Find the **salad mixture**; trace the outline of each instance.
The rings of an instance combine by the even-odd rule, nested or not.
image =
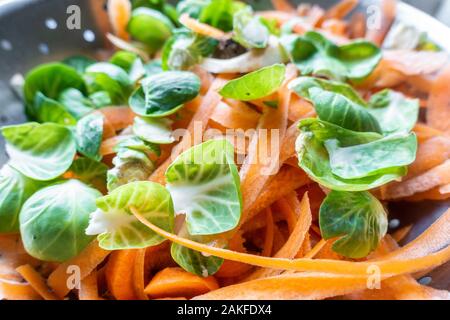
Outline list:
[[[113,32],[107,36],[116,50],[93,57],[77,56],[37,66],[28,72],[19,85],[29,122],[1,128],[9,158],[0,173],[0,299],[8,299],[292,299],[449,299],[449,293],[420,284],[417,279],[450,259],[450,210],[444,213],[426,232],[405,246],[398,246],[413,226],[411,224],[388,234],[388,202],[401,201],[445,200],[450,198],[450,73],[447,54],[418,29],[396,22],[396,0],[381,0],[376,18],[353,12],[359,1],[344,0],[327,10],[306,3],[295,7],[285,0],[273,0],[274,11],[255,11],[247,3],[231,0],[181,0],[175,7],[162,0],[109,0],[107,10]]]

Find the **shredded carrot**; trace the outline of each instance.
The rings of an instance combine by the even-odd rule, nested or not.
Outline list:
[[[322,18],[318,21],[317,25],[320,26],[325,27],[326,22],[332,20],[343,22],[342,19],[346,17],[358,4],[360,0],[342,0],[332,7],[326,11]],[[342,36],[345,33],[341,33]]]
[[[41,300],[42,296],[38,293],[35,290],[29,283],[18,282],[10,280],[0,279],[0,300]]]
[[[115,136],[104,141],[102,143],[100,147],[99,153],[103,156],[104,156],[116,153],[115,147],[122,141],[128,138],[129,138],[129,136],[123,135],[124,136],[118,135],[120,136]]]
[[[221,40],[225,38],[226,38],[226,34],[221,30],[213,27],[209,25],[202,23],[197,20],[192,18],[187,14],[182,14],[180,18],[179,19],[180,23],[189,29],[201,35],[207,36],[216,39]]]
[[[46,300],[57,300],[58,298],[51,292],[46,283],[44,279],[34,268],[27,264],[25,265],[19,266],[16,270],[31,286],[34,290],[38,293]]]
[[[276,207],[280,210],[288,226],[289,235],[290,233],[291,235],[293,231],[297,222],[297,218],[296,214],[292,208],[290,207],[288,202],[285,197],[279,200],[275,203]],[[291,192],[294,193],[296,196],[296,192]]]
[[[450,66],[448,66],[442,72],[439,77],[435,81],[431,89],[428,102],[427,117],[427,124],[436,129],[444,131],[450,134]]]
[[[306,254],[305,254],[304,258],[308,258],[311,259],[315,257],[322,249],[327,243],[327,240],[323,239],[322,239]]]
[[[180,268],[165,268],[155,275],[145,289],[145,293],[152,298],[184,297],[193,297],[219,288],[218,284],[215,278],[211,276],[204,278],[185,271]]]
[[[139,249],[137,252],[133,270],[133,277],[134,289],[137,296],[140,300],[148,300],[147,294],[144,292],[145,288],[145,261],[146,249]]]
[[[235,107],[231,106],[225,102],[222,102],[217,105],[210,119],[226,128],[231,129],[239,129],[246,130],[250,129],[255,128],[260,118],[260,114],[246,105],[246,104],[240,101],[239,106]]]
[[[366,20],[364,14],[360,12],[359,12],[352,15],[351,20],[349,24],[349,34],[350,38],[355,39],[357,39],[364,38],[366,34]]]
[[[399,199],[411,196],[417,193],[427,191],[439,186],[445,185],[450,183],[450,160],[448,160],[442,164],[441,164],[418,176],[412,178],[403,182],[393,184],[389,185],[386,191],[385,199]]]
[[[283,12],[294,13],[295,13],[295,9],[292,5],[288,0],[271,0],[271,2],[275,10]]]
[[[111,253],[106,266],[105,274],[107,286],[109,291],[114,298],[118,300],[133,300],[137,298],[134,290],[133,277],[133,270],[135,263],[137,252],[137,250],[119,250]]]
[[[79,300],[104,300],[99,296],[98,291],[97,271],[93,270],[90,274],[83,279],[82,279],[80,283],[79,296]]]
[[[410,202],[422,202],[425,200],[443,201],[444,200],[450,199],[450,190],[448,189],[448,185],[446,186],[440,186],[423,192],[417,193],[409,197],[403,198],[402,197],[401,201]]]
[[[133,124],[136,115],[132,112],[131,108],[124,106],[112,106],[110,107],[106,107],[99,109],[99,110],[104,116],[112,127],[117,131],[122,130]]]
[[[401,242],[410,232],[413,226],[414,225],[410,224],[395,231],[392,235],[393,239],[398,242]]]
[[[86,247],[79,255],[72,259],[59,265],[50,275],[48,279],[48,284],[59,298],[64,298],[68,294],[71,289],[68,284],[68,279],[72,274],[70,273],[71,267],[75,266],[79,268],[79,279],[82,280],[87,276],[107,257],[110,252],[99,247],[97,241],[94,241]]]
[[[219,270],[214,275],[215,277],[220,278],[227,278],[236,277],[236,275],[243,275],[247,273],[252,269],[252,266],[242,263],[233,261],[225,260]],[[234,235],[229,241],[228,246],[231,250],[241,252],[246,252],[246,248],[244,247],[244,243],[245,239],[242,236],[242,232],[237,231]]]
[[[399,259],[386,259],[374,261],[360,262],[337,261],[331,260],[292,259],[265,257],[236,252],[221,248],[213,247],[183,238],[165,231],[154,225],[148,221],[132,206],[130,209],[134,216],[142,223],[159,235],[173,242],[185,247],[210,255],[225,259],[247,263],[255,266],[276,269],[302,271],[321,272],[336,274],[360,276],[366,274],[368,267],[374,265],[378,267],[383,275],[387,277],[403,274],[416,272],[436,267],[450,260],[450,247],[441,250],[423,257],[398,260]]]
[[[127,24],[131,17],[131,2],[128,0],[108,0],[107,6],[108,16],[113,30],[116,35],[120,38],[125,40],[129,40],[129,35],[127,31]]]
[[[427,171],[443,163],[450,158],[450,137],[440,136],[436,136],[425,141],[419,144],[416,156],[415,162],[409,166],[408,171],[408,178],[414,177]]]
[[[269,207],[265,210],[266,222],[265,233],[265,237],[263,249],[262,254],[264,256],[271,256],[272,251],[274,243],[274,222],[273,218],[272,211]]]

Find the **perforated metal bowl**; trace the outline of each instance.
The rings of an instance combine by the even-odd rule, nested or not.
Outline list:
[[[109,46],[104,36],[109,27],[105,10],[105,0],[0,0],[0,126],[24,122],[25,118],[22,103],[11,89],[10,80],[16,74],[24,74],[31,68],[43,62],[59,60],[65,57],[76,54],[92,55],[97,50]],[[397,203],[390,206],[390,219],[399,219],[401,226],[414,223],[414,227],[404,241],[408,242],[415,238],[432,223],[450,206],[450,202],[436,202],[429,201],[415,204]],[[399,13],[397,19],[420,28],[424,31],[428,32],[431,39],[450,52],[450,29],[433,18],[414,8],[402,3],[399,7]],[[432,287],[450,290],[450,263],[430,274]],[[68,10],[72,4],[80,7],[81,17],[80,29],[69,30],[67,26],[67,20],[74,11]],[[270,0],[249,1],[257,9],[270,9]],[[7,160],[2,139],[0,139],[0,165],[4,164]],[[332,0],[311,0],[303,2],[311,2],[327,7],[336,2]],[[365,10],[369,4],[377,4],[378,0],[365,0],[358,10]]]

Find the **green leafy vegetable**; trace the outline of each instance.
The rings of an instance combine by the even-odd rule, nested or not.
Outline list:
[[[152,76],[156,74],[160,73],[164,71],[162,67],[162,62],[160,59],[156,59],[149,62],[144,65],[145,73],[146,76]]]
[[[200,88],[200,80],[196,75],[190,72],[178,71],[168,71],[145,78],[141,81],[142,86],[135,91],[130,98],[129,104],[133,111],[139,115],[149,117],[163,117],[174,113],[181,108],[183,104],[193,99],[199,94]]]
[[[171,126],[172,120],[165,118],[146,118],[136,117],[134,122],[133,129],[134,134],[144,141],[152,143],[161,144],[169,144],[174,143],[175,139],[172,134]]]
[[[282,44],[292,60],[304,75],[315,74],[313,75],[325,76],[334,79],[344,81],[349,80],[354,81],[358,81],[362,80],[371,74],[380,61],[382,56],[381,50],[377,46],[370,42],[358,40],[349,44],[341,46],[336,45],[319,33],[314,31],[309,31],[304,36],[290,35],[286,35],[281,38]]]
[[[57,124],[49,123],[42,124],[32,123],[25,123],[25,124],[3,127],[2,133],[6,141],[6,150],[10,158],[10,165],[28,177],[37,180],[47,181],[56,178],[65,172],[71,165],[76,152],[75,142],[71,131],[65,127]]]
[[[33,113],[35,116],[36,120],[42,123],[47,122],[51,122],[63,125],[74,125],[76,122],[76,118],[70,113],[66,109],[64,105],[57,101],[49,98],[44,95],[40,92],[36,92],[35,99],[33,107]]]
[[[80,74],[86,73],[85,72],[87,67],[97,62],[95,60],[85,56],[77,55],[76,56],[72,56],[65,59],[62,62],[67,65],[75,69]]]
[[[248,6],[238,12],[234,15],[233,22],[234,40],[239,43],[243,46],[247,48],[264,48],[268,45],[269,37],[269,30],[262,21],[260,17],[256,17],[253,15],[253,11],[250,6]]]
[[[172,196],[176,213],[186,213],[186,221],[189,234],[194,235],[208,235],[221,233],[231,230],[236,227],[240,219],[242,204],[240,189],[240,183],[237,168],[234,162],[234,147],[226,140],[211,140],[202,144],[195,146],[183,153],[171,164],[166,173],[167,188]]]
[[[123,87],[126,88],[132,85],[132,82],[129,77],[126,71],[120,67],[114,64],[106,62],[100,62],[90,65],[86,70],[87,73],[101,73],[105,74],[118,83]]]
[[[324,186],[333,190],[344,191],[364,191],[376,188],[398,179],[406,174],[408,168],[404,167],[399,167],[389,168],[378,174],[356,179],[344,179],[333,174],[330,164],[329,156],[323,142],[316,138],[312,132],[304,131],[299,134],[296,144],[296,149],[299,161],[299,166],[308,174],[311,179]]]
[[[70,88],[63,91],[59,96],[58,100],[64,107],[75,119],[79,119],[91,112],[95,109],[112,104],[109,94],[105,91],[100,91],[92,93],[89,97],[85,97],[83,93],[76,89]]]
[[[357,104],[340,94],[314,87],[314,88],[309,89],[310,98],[313,103],[317,113],[320,119],[337,125],[349,130],[364,132],[372,132],[381,133],[382,131],[376,118],[365,108]]]
[[[148,46],[151,50],[155,51],[162,47],[165,41],[171,36],[174,26],[170,19],[160,12],[150,8],[140,7],[132,11],[132,16],[128,24],[128,31],[132,37]]]
[[[385,90],[372,96],[371,100],[369,102],[369,111],[378,121],[384,134],[390,134],[410,132],[414,127],[418,119],[420,105],[417,99],[407,99],[400,93],[390,90]]]
[[[85,156],[94,160],[98,161],[102,158],[99,152],[103,136],[103,131],[104,119],[101,113],[96,112],[87,115],[82,118],[78,122],[76,126],[75,135],[76,143],[78,152]]]
[[[33,106],[35,99],[36,92],[41,92],[46,97],[53,99],[57,99],[60,93],[67,88],[74,88],[79,90],[84,93],[86,89],[83,79],[73,67],[60,63],[50,63],[48,64],[43,64],[33,69],[26,75],[24,89],[24,95],[27,106],[27,111],[31,117],[37,116],[33,112]]]
[[[146,181],[144,182],[133,182],[118,188],[113,191],[108,195],[96,200],[98,210],[92,213],[88,228],[86,229],[86,233],[90,235],[98,235],[97,238],[101,247],[108,250],[114,250],[140,248],[157,245],[166,240],[155,233],[137,220],[130,211],[130,207],[136,208],[148,221],[169,232],[173,232],[174,224],[174,211],[171,197],[169,193],[162,185]]]
[[[104,163],[93,160],[89,158],[84,158],[80,157],[75,160],[74,161],[69,169],[75,178],[90,186],[94,187],[101,191],[106,191],[106,182],[108,167]]]
[[[229,81],[219,92],[223,97],[246,101],[254,100],[268,96],[276,91],[282,85],[285,75],[285,66],[281,64],[276,64],[250,73],[236,79]]]
[[[381,203],[373,196],[368,192],[351,192],[331,191],[327,196],[320,208],[320,217],[319,219],[322,236],[326,240],[338,237],[340,238],[333,243],[333,250],[338,253],[346,257],[357,259],[365,257],[371,252],[377,248],[380,241],[385,235],[387,231],[387,215]]]
[[[200,252],[193,250],[187,248],[176,244],[172,244],[171,249],[171,255],[175,262],[185,270],[194,274],[205,277],[210,276],[214,274],[219,270],[223,263],[223,259],[217,257],[211,256],[205,256]],[[198,239],[193,241],[199,242]]]
[[[123,51],[118,51],[111,57],[110,62],[126,71],[131,82],[135,82],[144,76],[146,71],[143,63],[140,57],[136,54],[131,52]]]
[[[95,210],[95,199],[101,196],[100,192],[85,185],[81,182],[77,180],[68,180],[68,181],[50,186],[40,190],[31,196],[25,203],[20,213],[20,230],[23,243],[26,250],[29,254],[41,260],[63,262],[77,255],[92,241],[92,236],[85,235],[85,228],[87,227],[89,219],[89,214]]]
[[[198,19],[202,22],[208,24],[212,26],[220,29],[226,32],[233,30],[233,18],[235,13],[246,7],[246,4],[242,2],[230,0],[211,0],[208,5],[203,8]]]
[[[345,179],[357,179],[382,173],[386,169],[405,166],[409,165],[415,161],[417,149],[417,141],[415,133],[407,134],[392,135],[376,141],[361,145],[346,147],[340,147],[338,140],[329,140],[325,141],[325,146],[330,157],[330,164],[333,174]]]
[[[175,30],[173,35],[164,45],[162,56],[162,65],[165,70],[186,70],[195,65],[201,62],[202,58],[208,56],[214,52],[214,50],[218,44],[218,41],[214,39],[196,34],[184,28]]]
[[[187,14],[191,17],[197,19],[199,18],[202,11],[210,2],[210,0],[183,0],[178,2],[176,7],[176,11],[181,15],[186,13]]]
[[[7,164],[0,170],[0,233],[7,233],[19,231],[19,214],[22,206],[29,197],[40,188],[42,187],[43,183],[31,179],[23,175],[18,171]]]

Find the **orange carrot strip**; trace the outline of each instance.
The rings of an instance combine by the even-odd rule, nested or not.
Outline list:
[[[360,12],[356,12],[358,13],[353,14],[350,21],[349,25],[350,31],[349,29],[350,38],[355,39],[364,38],[366,34],[366,19],[364,14]]]
[[[0,300],[41,300],[42,296],[34,290],[32,286],[28,283],[18,282],[4,279],[0,279]]]
[[[103,300],[100,296],[99,298],[98,289],[97,276],[97,272],[98,271],[94,270],[80,282],[79,296],[79,300]]]
[[[273,218],[272,211],[269,207],[265,210],[266,222],[265,233],[265,237],[263,249],[262,254],[264,256],[271,256],[272,251],[274,243],[274,222]]]
[[[296,11],[293,5],[287,0],[271,0],[272,6],[273,6],[275,10],[283,12],[294,13]]]
[[[210,119],[226,128],[231,129],[241,129],[246,130],[254,128],[257,126],[260,116],[260,114],[242,102],[237,103],[240,105],[234,107],[225,102],[220,102],[216,107]]]
[[[327,240],[323,239],[322,239],[306,254],[305,254],[304,258],[308,258],[311,259],[315,257],[322,249],[327,243]]]
[[[407,76],[412,76],[428,74],[433,74],[441,70],[448,63],[448,57],[447,53],[441,52],[422,51],[400,50],[385,50],[383,53],[383,62],[386,63],[389,68],[393,70],[398,71]]]
[[[427,125],[422,123],[417,123],[414,128],[413,131],[416,133],[419,143],[422,143],[431,138],[438,136],[445,135],[442,131],[434,129]]]
[[[16,270],[31,286],[34,290],[40,294],[45,300],[58,300],[58,298],[50,291],[41,275],[32,267],[27,264],[25,265],[19,266]]]
[[[358,276],[367,275],[367,267],[375,265],[380,269],[381,274],[387,277],[409,273],[413,273],[439,266],[450,260],[450,247],[424,257],[409,259],[386,259],[374,261],[360,262],[338,261],[332,260],[292,259],[266,257],[236,252],[225,249],[210,246],[192,241],[167,232],[154,225],[148,221],[133,207],[129,208],[133,214],[139,221],[158,234],[173,242],[185,247],[210,255],[230,260],[242,262],[261,267],[276,269],[301,271],[322,272],[337,274]]]
[[[399,199],[411,196],[417,193],[427,191],[439,186],[445,185],[450,183],[450,160],[447,161],[439,165],[420,175],[399,183],[395,183],[388,186],[386,191],[385,198],[388,199]]]
[[[338,3],[326,11],[325,15],[325,19],[336,19],[341,20],[345,18],[353,9],[355,9],[359,2],[359,0],[343,0]]]
[[[445,189],[448,185],[446,186],[440,186],[424,192],[417,193],[412,196],[400,199],[402,200],[400,201],[411,202],[423,202],[424,200],[428,200],[441,201],[446,200],[450,198],[450,191]]]
[[[221,30],[213,27],[209,25],[202,23],[197,20],[192,18],[187,14],[183,14],[179,19],[179,22],[189,29],[196,33],[213,38],[220,40],[226,38],[226,34]]]
[[[133,300],[137,298],[134,290],[133,279],[133,268],[136,260],[137,250],[119,250],[111,253],[106,266],[105,274],[107,286],[109,291],[114,298],[118,300]]]
[[[221,97],[216,90],[224,85],[224,80],[218,77],[211,86],[208,92],[204,97],[198,110],[192,119],[184,135],[179,143],[172,151],[172,157],[170,157],[151,175],[150,180],[161,184],[165,184],[165,178],[164,176],[165,172],[174,159],[173,157],[177,156],[194,145],[202,142],[200,141],[196,141],[197,136],[200,135],[200,140],[204,130],[205,130],[212,113],[221,100]],[[198,132],[199,127],[203,130],[202,132]]]
[[[131,2],[128,0],[108,0],[107,7],[108,16],[113,30],[116,35],[120,38],[125,40],[129,40],[129,35],[127,31],[127,24],[131,17]]]
[[[131,108],[124,106],[109,106],[111,107],[106,107],[99,109],[99,110],[115,130],[115,131],[119,131],[124,129],[133,124],[136,115],[132,112]]]
[[[110,252],[99,247],[97,241],[93,241],[77,256],[64,263],[60,264],[50,275],[48,279],[48,284],[58,297],[63,298],[68,294],[71,289],[68,286],[68,280],[72,273],[68,272],[72,266],[77,266],[80,271],[80,280],[84,279],[88,275],[107,257]]]
[[[214,274],[215,277],[221,278],[225,278],[236,277],[236,275],[241,275],[245,274],[252,269],[252,266],[242,263],[233,261],[225,260],[220,268],[217,273]],[[242,236],[242,232],[236,232],[230,240],[228,244],[229,249],[235,251],[242,252],[246,252],[246,249],[243,244],[245,240]]]
[[[427,120],[427,124],[436,129],[444,131],[450,134],[450,66],[448,66],[440,75],[435,81],[431,89],[428,102]]]
[[[395,231],[392,235],[393,239],[397,242],[399,242],[403,240],[408,234],[411,230],[413,226],[411,223],[410,225],[408,225]]]
[[[373,42],[379,46],[383,44],[384,40],[392,25],[395,20],[397,13],[397,0],[382,0],[381,5],[382,12],[381,23],[380,25],[372,28],[369,28],[366,35],[366,39]]]
[[[283,198],[282,198],[276,202],[276,206],[280,209],[283,216],[288,226],[289,235],[290,234],[292,234],[295,228],[298,218],[296,215],[296,213],[290,206],[288,202],[285,197]],[[296,196],[295,192],[290,193]]]
[[[296,212],[299,217],[296,224],[294,229],[290,236],[282,248],[275,254],[274,258],[282,258],[293,259],[299,251],[302,245],[311,223],[311,213],[310,209],[309,204],[308,194],[306,192],[300,204],[295,197],[295,203],[293,203],[293,208]],[[279,270],[269,269],[264,268],[256,271],[246,278],[246,281],[257,279],[270,277],[278,275],[283,271]]]
[[[149,297],[154,298],[181,297],[191,297],[205,293],[219,288],[218,284],[215,278],[211,276],[204,278],[185,271],[180,268],[165,268],[156,274],[145,288],[145,292]]]
[[[425,172],[443,163],[450,158],[450,137],[438,136],[430,139],[424,142],[419,144],[417,152],[416,160],[413,164],[409,166],[408,171],[408,177],[413,177],[417,175]]]
[[[133,270],[133,276],[134,290],[139,300],[148,300],[148,295],[144,292],[145,288],[145,259],[146,249],[138,249]]]
[[[99,153],[103,156],[104,156],[116,153],[115,148],[120,142],[130,137],[131,136],[123,135],[124,136],[119,135],[108,139],[103,141],[100,147]]]

